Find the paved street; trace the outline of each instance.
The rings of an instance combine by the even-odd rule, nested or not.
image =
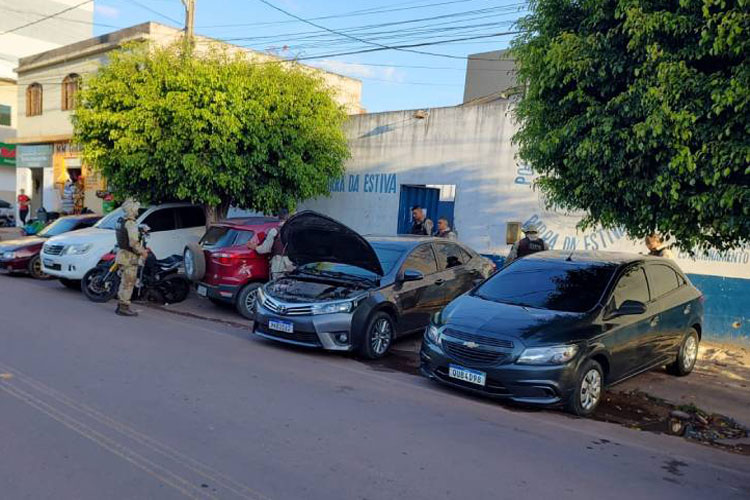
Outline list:
[[[422,378],[340,356],[289,348],[253,338],[244,329],[141,307],[141,317],[131,319],[114,316],[114,304],[96,305],[55,282],[0,276],[0,455],[0,490],[4,499],[182,498],[345,499],[541,498],[649,498],[750,498],[750,459],[669,437],[544,411],[525,411],[469,397],[438,387]]]

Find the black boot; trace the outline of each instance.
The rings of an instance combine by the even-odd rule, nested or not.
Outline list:
[[[130,309],[129,305],[120,303],[118,303],[116,311],[115,311],[117,315],[123,316],[132,317],[138,316],[138,313]]]

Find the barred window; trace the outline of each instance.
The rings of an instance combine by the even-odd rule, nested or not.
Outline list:
[[[43,89],[41,84],[37,83],[31,83],[26,90],[26,116],[36,116],[42,114],[43,104]]]
[[[63,79],[62,90],[62,99],[61,110],[71,110],[75,109],[76,101],[76,95],[80,87],[81,77],[77,74],[70,74]]]

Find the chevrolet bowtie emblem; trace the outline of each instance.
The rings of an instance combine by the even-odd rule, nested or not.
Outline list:
[[[473,349],[479,347],[479,344],[476,343],[472,341],[466,341],[468,342],[464,342],[463,344],[465,347]]]
[[[279,306],[278,308],[278,312],[282,314],[285,314],[287,310],[286,306]]]

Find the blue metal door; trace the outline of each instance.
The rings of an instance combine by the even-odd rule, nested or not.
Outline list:
[[[436,188],[428,188],[424,186],[405,185],[401,185],[398,224],[397,228],[398,234],[406,234],[410,233],[412,222],[411,210],[416,205],[420,206],[425,210],[427,218],[431,219],[436,227],[438,217],[440,216],[438,210],[440,190]]]

